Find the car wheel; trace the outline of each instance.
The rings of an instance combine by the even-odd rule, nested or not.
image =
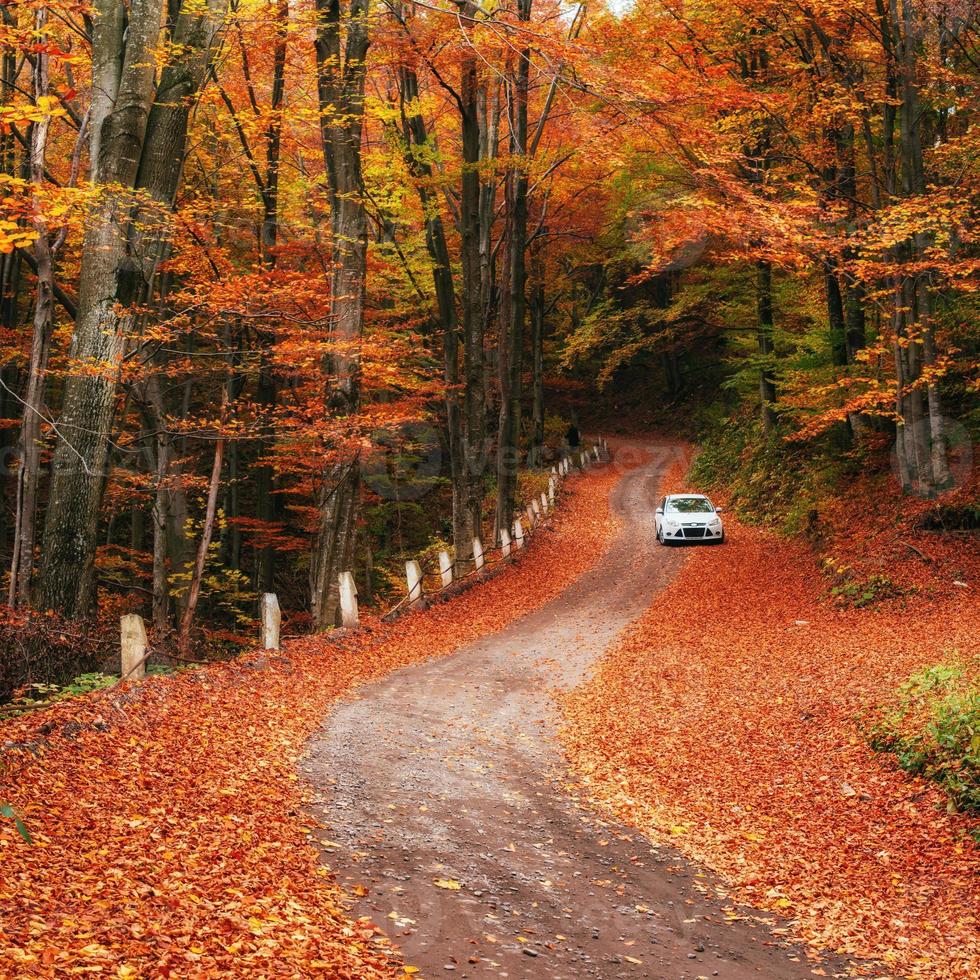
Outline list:
[[[658,542],[663,547],[666,543],[664,539],[662,529],[658,529],[656,533],[656,537]]]

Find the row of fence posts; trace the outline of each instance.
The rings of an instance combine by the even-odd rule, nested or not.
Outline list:
[[[554,509],[560,483],[576,466],[584,472],[590,464],[599,462],[608,449],[605,439],[600,438],[590,451],[584,449],[577,453],[577,463],[570,454],[565,456],[552,468],[547,491],[532,499],[521,514],[516,516],[511,529],[502,528],[500,532],[501,560],[506,560],[525,547],[528,536]],[[121,655],[121,680],[136,680],[144,677],[149,648],[144,620],[139,614],[125,614],[120,621]],[[263,593],[260,599],[260,644],[264,651],[280,650],[281,609],[275,593]],[[360,625],[356,585],[352,572],[346,570],[339,575],[339,596],[342,627],[353,628]],[[416,606],[425,596],[423,568],[418,560],[406,561],[406,595],[388,614],[405,605]],[[437,592],[449,588],[457,578],[454,563],[447,550],[441,550],[438,557],[441,587]],[[462,578],[482,572],[488,563],[480,537],[475,537],[472,544],[473,573],[463,574]]]

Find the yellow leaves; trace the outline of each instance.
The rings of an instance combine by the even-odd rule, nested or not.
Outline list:
[[[15,222],[0,218],[0,253],[9,254],[17,248],[29,247],[33,243],[37,236],[36,232],[31,228],[22,226]]]
[[[441,889],[455,891],[460,890],[462,886],[459,882],[451,879],[438,879],[434,881],[435,886]]]
[[[21,127],[48,119],[65,117],[67,113],[60,105],[57,97],[45,96],[38,99],[36,104],[19,106],[0,106],[0,132],[4,133],[9,132],[12,127]]]

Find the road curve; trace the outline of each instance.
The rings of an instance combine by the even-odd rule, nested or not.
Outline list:
[[[303,771],[316,788],[327,863],[342,866],[341,884],[369,889],[355,910],[382,924],[422,977],[599,978],[797,978],[813,976],[800,950],[783,947],[765,924],[752,919],[727,923],[705,877],[673,851],[598,817],[572,799],[553,731],[552,688],[576,684],[620,630],[643,612],[684,561],[684,551],[657,546],[652,517],[659,483],[674,450],[655,446],[651,463],[625,472],[613,494],[613,509],[623,517],[622,530],[598,565],[545,607],[446,658],[411,667],[358,690],[356,699],[340,704],[312,743]]]

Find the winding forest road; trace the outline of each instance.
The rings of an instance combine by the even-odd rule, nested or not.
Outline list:
[[[655,847],[640,835],[603,820],[572,798],[555,736],[551,689],[575,685],[622,628],[642,613],[684,562],[684,552],[656,545],[653,518],[658,483],[672,450],[655,451],[653,462],[625,473],[614,491],[613,507],[623,518],[622,529],[599,564],[555,600],[498,633],[464,647],[453,656],[411,667],[358,691],[356,700],[340,704],[312,744],[304,773],[318,788],[317,814],[326,826],[323,836],[331,864],[343,865],[342,884],[369,889],[356,910],[381,924],[422,976],[541,978],[793,978],[813,976],[802,952],[782,946],[764,923],[748,919],[728,924],[706,878],[669,847]]]

